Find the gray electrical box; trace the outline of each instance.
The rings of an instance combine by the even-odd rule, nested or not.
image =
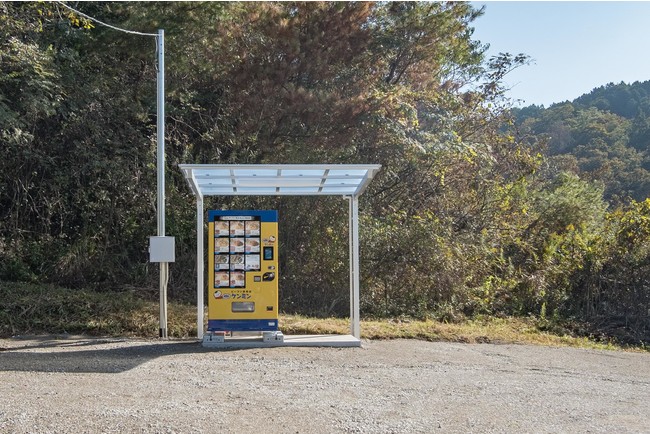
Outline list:
[[[175,237],[165,236],[151,236],[150,239],[149,251],[150,257],[149,262],[175,262]]]

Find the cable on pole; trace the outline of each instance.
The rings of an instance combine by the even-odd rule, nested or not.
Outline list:
[[[106,27],[125,33],[143,36],[149,36],[158,37],[158,33],[146,33],[140,32],[124,29],[108,24],[75,9],[61,1],[57,1],[55,2],[83,17]]]

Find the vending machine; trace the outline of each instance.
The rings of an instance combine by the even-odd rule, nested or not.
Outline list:
[[[250,210],[246,211],[226,210],[213,210],[208,212],[209,245],[208,332],[258,331],[263,332],[278,331],[278,212],[270,210]]]

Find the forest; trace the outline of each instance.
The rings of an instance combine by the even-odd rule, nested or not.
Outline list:
[[[78,2],[68,4],[101,21],[120,28],[151,33],[165,29],[166,83],[167,234],[176,237],[176,261],[171,267],[170,298],[183,303],[195,301],[195,200],[176,165],[183,163],[375,163],[383,166],[360,201],[361,307],[364,318],[426,318],[450,322],[483,316],[516,316],[579,324],[588,333],[614,334],[626,342],[649,342],[650,334],[650,83],[608,84],[574,100],[550,106],[515,108],[502,81],[509,72],[530,62],[526,54],[485,55],[489,41],[474,40],[472,23],[484,13],[467,2],[227,2]],[[148,237],[156,233],[156,39],[120,32],[89,20],[54,2],[0,2],[0,281],[57,284],[74,290],[119,291],[129,288],[158,289],[158,267],[148,263]],[[204,205],[206,209],[278,209],[280,214],[280,309],[315,316],[344,316],[348,313],[347,206],[340,198],[213,198]]]

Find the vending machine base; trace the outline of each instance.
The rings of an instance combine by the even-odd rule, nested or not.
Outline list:
[[[284,335],[279,331],[267,331],[263,332],[263,339],[262,337],[263,342],[284,342]]]
[[[298,335],[284,336],[281,331],[256,333],[233,333],[229,336],[224,332],[208,332],[203,337],[202,346],[206,348],[226,349],[241,348],[287,347],[361,347],[361,341],[351,335]]]
[[[284,334],[280,331],[267,331],[251,333],[252,332],[244,332],[238,333],[230,332],[230,334],[226,332],[212,332],[208,331],[204,336],[203,341],[203,346],[207,347],[220,344],[233,343],[254,342],[265,343],[272,343],[276,344],[284,342]]]

